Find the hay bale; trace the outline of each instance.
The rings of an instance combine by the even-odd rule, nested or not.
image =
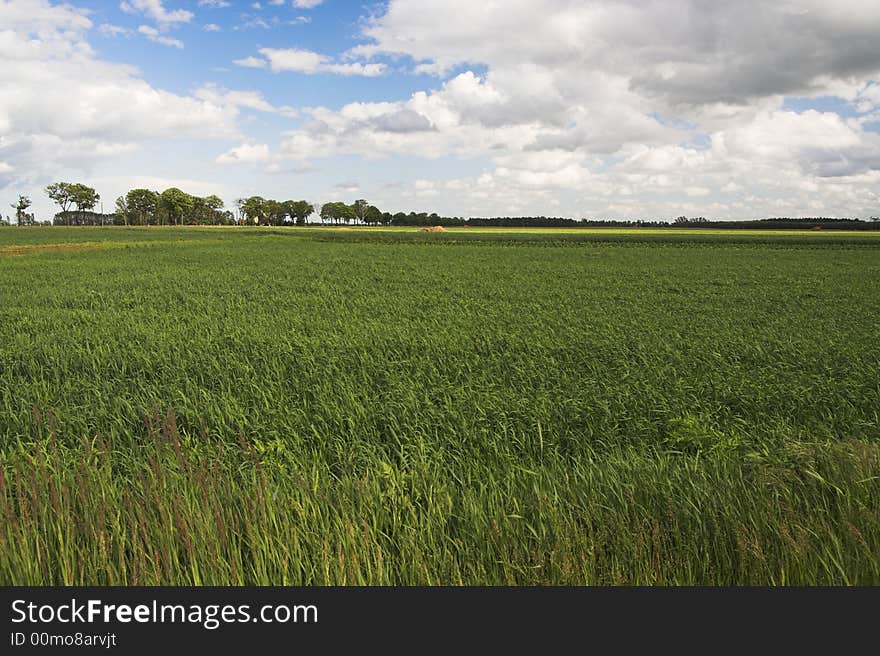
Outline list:
[[[447,230],[442,226],[433,226],[429,227],[425,227],[421,229],[424,232],[429,232],[433,233],[442,232],[447,232]]]

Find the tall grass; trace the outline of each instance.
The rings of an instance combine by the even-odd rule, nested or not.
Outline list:
[[[485,242],[421,243],[216,231],[187,243],[187,231],[154,231],[150,248],[125,248],[127,230],[95,231],[117,247],[0,257],[0,582],[7,584],[880,584],[880,321],[877,250],[863,246],[717,244],[713,247],[523,240],[516,249]]]
[[[584,453],[574,460],[552,444],[529,444],[527,458],[519,447],[535,436],[510,434],[491,459],[478,452],[442,453],[417,436],[409,436],[411,455],[404,460],[373,455],[358,471],[342,475],[316,454],[261,454],[251,445],[198,444],[179,435],[172,413],[154,419],[137,448],[120,448],[99,438],[62,446],[51,431],[7,457],[0,476],[0,552],[0,580],[22,584],[449,584],[596,584],[863,584],[880,582],[880,517],[878,513],[880,447],[857,442],[828,445],[800,445],[777,454],[681,453],[622,448]]]

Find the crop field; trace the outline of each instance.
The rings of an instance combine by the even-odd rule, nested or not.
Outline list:
[[[641,230],[591,231],[461,229],[431,235],[412,230],[279,228],[55,228],[0,228],[0,584],[238,585],[411,584],[880,584],[880,235]]]

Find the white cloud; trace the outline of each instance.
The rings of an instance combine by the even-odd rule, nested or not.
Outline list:
[[[194,97],[219,107],[227,107],[246,108],[268,113],[273,113],[292,118],[298,116],[299,112],[294,108],[287,106],[276,107],[267,101],[259,91],[239,91],[225,89],[214,84],[206,84],[195,90],[193,94]]]
[[[238,66],[252,68],[265,68],[268,66],[268,62],[266,60],[251,56],[245,58],[233,61],[234,64]]]
[[[616,126],[613,116],[601,116],[600,130],[617,131],[617,147],[594,150],[594,141],[586,138],[555,146],[536,147],[549,128],[538,120],[526,123],[499,120],[492,110],[505,114],[506,96],[472,73],[463,73],[432,93],[416,93],[407,101],[395,103],[352,103],[337,110],[314,108],[306,113],[312,119],[290,133],[270,161],[305,161],[348,154],[370,158],[399,155],[428,157],[490,157],[493,168],[477,178],[417,182],[411,190],[387,196],[388,205],[430,199],[433,207],[451,214],[548,213],[552,206],[562,215],[619,218],[673,218],[683,213],[721,218],[754,218],[770,214],[795,216],[869,214],[878,201],[877,136],[863,133],[858,122],[816,112],[757,111],[726,129],[709,135],[704,146],[679,145],[690,133],[654,122],[655,134],[646,140],[641,126],[629,134],[626,120]],[[369,192],[380,200],[383,192]]]
[[[304,9],[310,9],[315,7],[321,4],[324,0],[292,0],[293,6],[297,8]]]
[[[353,193],[359,191],[361,185],[356,181],[347,180],[338,183],[334,185],[334,189],[344,193]]]
[[[290,70],[309,73],[316,73],[325,62],[327,58],[317,53],[311,51],[294,49],[276,49],[264,48],[259,51],[267,60],[270,66],[273,71],[281,71]]]
[[[121,36],[129,37],[132,33],[132,30],[128,28],[107,23],[99,25],[97,29],[99,33],[107,37],[113,38]]]
[[[226,0],[198,0],[198,6],[202,7],[215,8],[226,8],[231,6],[231,3]]]
[[[243,163],[248,164],[268,162],[271,157],[269,146],[265,144],[243,144],[233,148],[217,157],[216,162],[220,164]]]
[[[15,64],[0,66],[0,88],[14,89],[15,93],[0,93],[0,160],[8,163],[11,169],[0,172],[0,188],[12,184],[41,184],[62,170],[88,171],[96,161],[134,152],[144,143],[155,139],[240,138],[237,122],[241,103],[217,103],[156,89],[142,79],[133,67],[107,62],[98,58],[87,42],[86,36],[93,26],[86,14],[67,5],[52,5],[45,0],[18,0],[0,5],[0,59]]]
[[[880,5],[862,0],[843,0],[832,5],[821,0],[769,3],[758,0],[708,4],[700,0],[671,0],[661,3],[606,0],[588,3],[572,3],[566,0],[509,0],[503,3],[475,3],[464,0],[390,0],[386,12],[372,21],[364,32],[376,42],[355,50],[361,54],[381,52],[404,54],[439,72],[457,65],[481,63],[502,71],[529,62],[556,75],[559,84],[576,84],[580,73],[598,70],[628,79],[633,88],[650,95],[687,103],[726,102],[741,103],[747,98],[811,91],[826,85],[828,79],[877,73],[880,57],[870,37],[880,28]]]
[[[242,16],[243,21],[232,29],[236,30],[249,29],[271,29],[279,26],[282,24],[280,20],[276,15],[267,20],[261,17],[252,15],[245,14]]]
[[[213,23],[209,23],[205,25],[204,24],[203,30],[209,32],[217,32],[221,31],[221,29],[219,25]]]
[[[470,156],[525,150],[541,134],[542,124],[525,113],[522,120],[510,106],[510,101],[487,81],[470,72],[465,72],[448,81],[438,90],[430,92],[415,92],[408,101],[376,103],[350,103],[337,110],[319,107],[305,110],[310,119],[301,128],[290,133],[281,147],[282,154],[292,158],[326,157],[341,154],[358,154],[369,157],[381,157],[399,153],[430,158],[439,158],[447,155]]]
[[[175,10],[169,11],[164,6],[162,0],[123,0],[119,5],[121,10],[127,13],[135,14],[140,13],[156,21],[163,29],[178,23],[189,23],[195,15],[187,10]]]
[[[141,34],[145,36],[149,40],[159,44],[180,49],[184,47],[183,41],[169,37],[163,35],[156,29],[146,25],[140,25],[137,30]]]
[[[292,71],[309,74],[329,73],[347,76],[352,75],[371,77],[383,75],[386,71],[385,65],[380,63],[369,63],[353,62],[345,63],[335,62],[331,57],[307,50],[290,48],[286,49],[262,48],[257,52],[265,59],[250,57],[233,62],[237,65],[256,68],[268,66],[274,72]]]
[[[873,169],[880,170],[880,134],[864,132],[858,121],[847,122],[839,114],[810,110],[803,112],[779,111],[761,114],[751,123],[716,134],[717,147],[729,156],[743,160],[782,164],[795,163],[806,172],[822,177],[851,176]]]
[[[545,207],[551,196],[571,208],[606,210],[619,216],[677,215],[686,210],[730,216],[759,216],[776,211],[793,213],[848,208],[862,212],[878,201],[879,135],[864,128],[880,117],[880,54],[873,35],[880,31],[880,4],[858,0],[830,4],[816,0],[770,3],[753,0],[713,4],[695,0],[672,0],[662,3],[603,0],[584,4],[561,0],[508,0],[503,3],[475,3],[464,0],[390,0],[384,12],[368,21],[364,34],[373,41],[350,50],[349,55],[367,61],[376,56],[410,56],[413,72],[443,77],[458,66],[466,68],[433,91],[418,92],[405,102],[309,111],[313,120],[290,134],[279,150],[281,156],[321,157],[335,154],[485,157],[492,167],[470,182],[461,201],[484,207],[519,193],[523,206]],[[835,95],[861,113],[852,120],[831,112],[783,110],[783,100],[789,96]],[[404,129],[408,126],[431,125],[431,130]],[[396,118],[403,110],[411,113],[405,122]],[[468,71],[478,66],[487,72],[479,76]]]

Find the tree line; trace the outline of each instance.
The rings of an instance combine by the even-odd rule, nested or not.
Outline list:
[[[579,219],[541,216],[537,217],[496,217],[488,218],[472,217],[463,222],[466,226],[476,227],[577,228],[619,228],[623,227],[638,228],[697,228],[730,229],[807,230],[816,229],[839,230],[880,230],[880,217],[872,216],[868,221],[856,218],[803,217],[797,218],[778,217],[754,220],[730,221],[710,221],[704,217],[691,217],[679,216],[672,222],[661,220],[613,220]]]
[[[352,204],[336,201],[317,205],[305,200],[279,200],[257,196],[236,199],[233,211],[225,208],[223,200],[215,195],[201,197],[173,187],[161,192],[143,188],[132,189],[115,200],[115,212],[108,214],[94,211],[101,198],[95,189],[81,183],[58,182],[45,187],[45,193],[59,208],[52,221],[54,225],[74,226],[97,225],[123,225],[127,226],[164,225],[263,225],[267,226],[306,225],[314,214],[326,225],[465,225],[465,219],[441,217],[434,213],[386,213],[364,199],[355,200]],[[16,205],[16,225],[36,224],[33,215],[25,212],[32,202],[27,196],[20,196]]]
[[[161,192],[143,188],[132,189],[116,199],[114,212],[108,214],[94,211],[101,198],[95,189],[81,183],[57,182],[47,186],[44,191],[59,208],[52,221],[54,225],[76,226],[93,225],[123,225],[127,226],[164,225],[262,225],[267,226],[306,225],[311,215],[317,215],[323,225],[352,225],[475,227],[593,228],[598,227],[638,227],[675,228],[706,227],[730,229],[801,229],[880,230],[880,217],[871,217],[870,221],[853,218],[774,218],[744,221],[709,221],[703,217],[678,216],[673,222],[579,219],[540,216],[480,218],[444,217],[434,213],[399,212],[394,214],[384,212],[364,199],[359,199],[350,204],[336,201],[317,205],[305,200],[278,200],[255,196],[236,199],[233,211],[226,209],[222,199],[215,195],[200,197],[174,187]],[[26,212],[32,205],[30,197],[20,195],[17,202],[11,205],[15,212],[16,226],[37,225],[33,213]],[[11,221],[7,220],[0,225],[8,225]]]
[[[232,213],[224,210],[224,202],[216,195],[201,197],[187,193],[176,187],[172,187],[161,192],[142,188],[132,189],[123,196],[117,198],[115,203],[114,224],[123,225],[230,225],[235,223]]]

